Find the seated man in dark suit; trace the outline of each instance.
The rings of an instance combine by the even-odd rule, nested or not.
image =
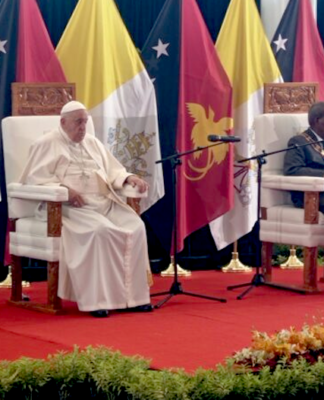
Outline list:
[[[303,176],[324,177],[324,143],[316,143],[308,146],[298,147],[293,150],[287,151],[285,155],[284,166],[284,174],[294,176]],[[308,114],[309,128],[300,134],[293,137],[288,141],[288,146],[301,145],[311,142],[324,140],[324,102],[316,102],[310,108]],[[295,206],[301,208],[304,204],[304,196],[303,192],[293,191],[291,194],[292,201]],[[324,192],[320,192],[319,207],[320,211],[324,212]]]

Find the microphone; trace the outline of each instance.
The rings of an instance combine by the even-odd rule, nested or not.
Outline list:
[[[213,142],[240,142],[241,140],[242,139],[236,136],[228,136],[212,135],[208,135],[208,141]]]

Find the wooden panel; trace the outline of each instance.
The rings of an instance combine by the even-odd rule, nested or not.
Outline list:
[[[47,231],[47,236],[50,237],[59,237],[61,236],[62,216],[62,203],[54,202],[49,202],[51,201],[47,202],[47,218],[48,222]]]
[[[58,291],[59,273],[59,262],[48,262],[47,265],[47,269],[48,277],[47,275],[48,291],[48,299],[47,303],[48,307],[54,311],[60,311],[62,308],[62,304],[61,299],[57,296]]]
[[[264,113],[307,113],[311,105],[318,100],[318,83],[290,82],[284,83],[273,83],[265,84],[264,89]]]
[[[16,82],[12,84],[12,115],[16,116],[39,115],[59,115],[63,105],[70,101],[75,99],[75,83],[24,83]]]
[[[314,293],[318,292],[317,283],[317,259],[318,251],[317,247],[304,247],[304,269],[303,273],[304,279],[304,289],[309,293],[316,292]]]
[[[262,272],[264,276],[265,282],[268,283],[272,281],[272,260],[273,248],[273,244],[269,242],[263,242],[262,245]]]
[[[304,223],[307,224],[318,224],[319,220],[319,193],[317,192],[305,192],[304,195]]]
[[[22,299],[22,266],[21,257],[13,255],[11,255],[11,265],[12,281],[11,296],[11,300],[14,301],[21,301]]]

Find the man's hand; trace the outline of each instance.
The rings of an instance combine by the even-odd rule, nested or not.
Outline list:
[[[64,185],[61,186],[65,186],[68,190],[68,200],[70,204],[71,205],[78,208],[82,207],[86,204],[81,195],[76,191]]]
[[[148,190],[149,186],[147,182],[135,175],[131,175],[126,178],[125,183],[127,183],[131,185],[133,187],[137,187],[139,192],[142,193],[146,192]]]

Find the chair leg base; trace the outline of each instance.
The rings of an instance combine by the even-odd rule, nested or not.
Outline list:
[[[53,308],[52,306],[44,304],[32,302],[7,300],[9,301],[6,302],[10,305],[34,311],[36,311],[53,315],[60,315],[64,314],[64,312],[62,308]]]
[[[285,290],[287,290],[302,294],[318,294],[323,292],[316,287],[309,287],[307,288],[303,286],[291,285],[287,285],[271,281],[272,282],[269,282],[265,281],[265,285],[267,286]]]
[[[297,286],[294,285],[290,286],[286,285],[278,284],[272,281],[272,250],[273,244],[269,242],[262,242],[262,255],[263,271],[265,278],[265,283],[270,284],[279,288],[295,291],[301,293],[307,294],[316,293],[321,293],[317,286],[317,256],[318,252],[317,247],[304,247],[304,262],[303,281],[303,285]]]

